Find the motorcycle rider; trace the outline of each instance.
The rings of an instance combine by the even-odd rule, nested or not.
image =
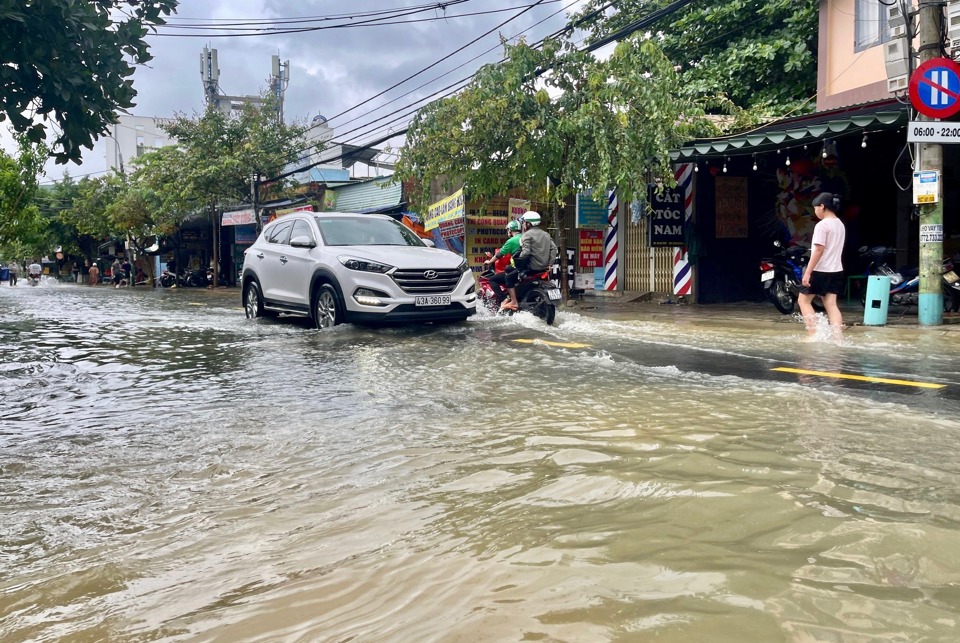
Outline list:
[[[520,218],[523,232],[520,238],[520,251],[513,256],[514,269],[506,272],[506,284],[511,298],[504,301],[500,310],[519,310],[516,289],[519,282],[527,272],[541,272],[551,268],[558,255],[558,248],[549,234],[539,226],[541,222],[541,215],[534,211],[527,211]]]
[[[501,305],[505,298],[504,289],[506,285],[506,270],[509,266],[512,256],[518,253],[520,246],[520,224],[518,220],[510,220],[506,227],[508,238],[497,252],[483,263],[484,267],[494,264],[495,274],[488,279],[493,289],[497,304]]]
[[[27,267],[27,272],[30,279],[39,282],[41,277],[42,271],[41,265],[35,260]]]

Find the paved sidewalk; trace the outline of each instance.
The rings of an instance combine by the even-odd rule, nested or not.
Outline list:
[[[638,319],[654,321],[682,320],[686,323],[733,324],[800,324],[799,307],[793,315],[783,315],[770,302],[744,302],[700,305],[694,304],[659,303],[663,300],[645,301],[631,301],[625,297],[602,295],[592,295],[588,293],[579,301],[568,303],[568,309],[587,316],[621,320]],[[960,313],[944,313],[944,325],[929,327],[919,325],[916,308],[894,308],[889,311],[886,327],[913,328],[920,330],[942,330],[960,333]],[[863,308],[857,303],[840,302],[845,326],[852,327],[863,326]]]

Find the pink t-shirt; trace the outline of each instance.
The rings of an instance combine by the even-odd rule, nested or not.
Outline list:
[[[835,217],[825,218],[817,223],[814,230],[812,242],[814,246],[819,245],[824,246],[824,251],[819,261],[813,269],[818,272],[839,272],[843,271],[841,257],[845,241],[845,228],[841,220]]]

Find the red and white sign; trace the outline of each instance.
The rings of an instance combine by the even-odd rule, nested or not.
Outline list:
[[[580,259],[579,264],[580,268],[593,268],[602,267],[604,242],[602,230],[590,230],[582,229],[579,231],[580,237]]]
[[[960,111],[960,65],[951,59],[940,57],[922,62],[911,76],[909,84],[909,94],[913,107],[923,115],[933,118],[947,118]]]

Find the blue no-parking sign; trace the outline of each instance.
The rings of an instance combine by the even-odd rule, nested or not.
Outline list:
[[[910,78],[909,93],[912,105],[922,114],[934,118],[946,118],[960,111],[960,66],[951,59],[942,57],[927,60],[919,66]]]

